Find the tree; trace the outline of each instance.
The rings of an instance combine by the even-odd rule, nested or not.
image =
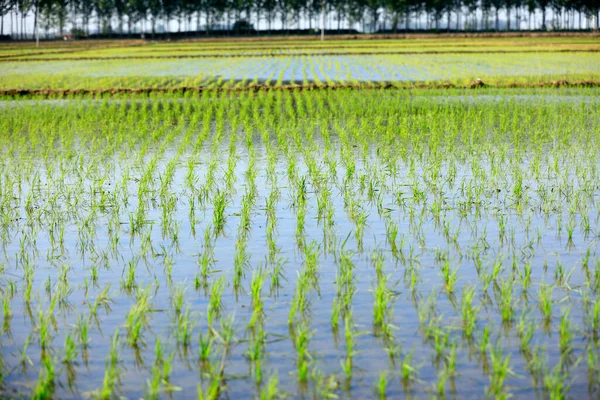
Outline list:
[[[12,9],[12,4],[11,0],[0,0],[0,36],[4,35],[4,16],[8,14]]]
[[[550,2],[550,0],[536,0],[537,7],[542,13],[542,25],[541,29],[544,31],[547,30],[546,23],[546,14],[547,8]]]

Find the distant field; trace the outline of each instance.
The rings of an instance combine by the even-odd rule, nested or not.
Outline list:
[[[207,88],[296,85],[360,85],[384,82],[404,86],[408,83],[450,83],[461,86],[478,78],[491,85],[527,84],[557,81],[600,81],[600,43],[596,37],[511,37],[507,38],[466,38],[391,40],[265,41],[215,41],[145,43],[140,41],[45,43],[39,48],[12,44],[0,46],[0,89],[81,89],[201,87]]]

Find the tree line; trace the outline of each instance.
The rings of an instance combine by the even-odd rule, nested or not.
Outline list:
[[[5,20],[10,21],[12,38],[22,38],[32,35],[35,28],[45,32],[53,31],[62,34],[68,30],[86,35],[95,30],[99,33],[130,34],[144,32],[155,33],[158,23],[179,31],[210,33],[222,26],[231,27],[233,21],[238,21],[232,26],[248,28],[262,26],[270,31],[275,25],[281,31],[303,29],[311,30],[320,27],[320,18],[324,17],[328,29],[350,29],[359,26],[362,31],[450,30],[591,29],[597,30],[600,11],[600,0],[0,0],[1,36],[5,30]],[[34,17],[34,29],[25,23],[26,19]]]

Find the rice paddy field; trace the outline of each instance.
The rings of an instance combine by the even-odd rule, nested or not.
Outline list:
[[[473,38],[398,40],[269,41],[144,43],[135,41],[127,42],[43,43],[40,48],[12,44],[0,45],[0,90],[58,90],[98,90],[120,88],[221,88],[276,87],[284,85],[306,85],[329,86],[337,85],[374,86],[384,83],[396,86],[448,84],[464,87],[477,78],[488,84],[507,86],[541,84],[557,81],[600,81],[600,38],[596,36],[575,37]]]
[[[600,103],[598,38],[533,38],[310,42],[233,42],[45,44],[39,49],[12,44],[0,46],[0,289],[0,398],[196,398],[201,399],[524,398],[528,399],[599,398],[600,392]],[[148,91],[110,93],[118,87]],[[469,87],[477,77],[487,84]]]

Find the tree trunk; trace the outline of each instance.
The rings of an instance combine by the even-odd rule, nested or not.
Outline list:
[[[458,32],[460,28],[460,10],[457,10],[456,15],[457,18],[456,23],[456,32]]]
[[[542,7],[542,31],[546,31],[546,8],[544,7]]]
[[[34,31],[36,42],[36,47],[39,47],[39,35],[38,16],[39,2],[36,1],[35,7],[34,22]],[[2,34],[0,31],[0,35]]]
[[[486,29],[487,28],[486,21],[486,17],[485,19],[486,14],[485,11],[482,10],[481,21],[481,25],[482,29]]]
[[[499,10],[497,7],[495,10],[495,17],[496,31],[499,31]]]
[[[257,8],[256,13],[256,31],[257,35],[259,34],[260,16],[260,10],[261,9]]]

